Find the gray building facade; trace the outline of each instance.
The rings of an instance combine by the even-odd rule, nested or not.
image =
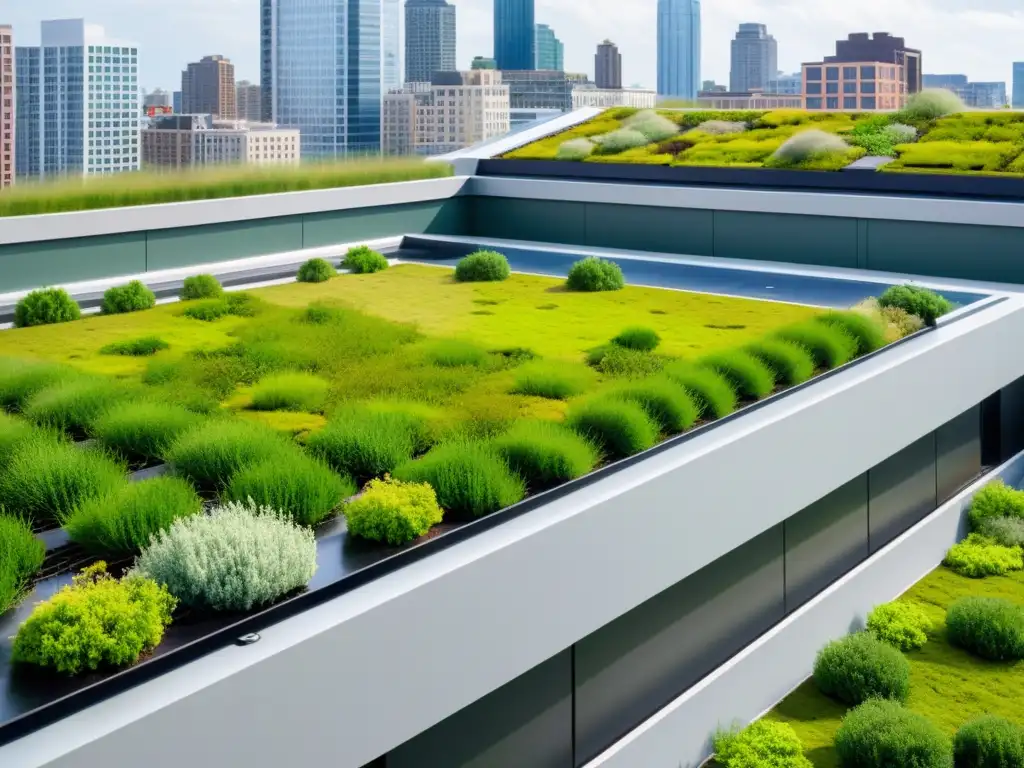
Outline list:
[[[756,90],[766,90],[778,71],[778,53],[776,40],[768,33],[766,25],[757,23],[741,23],[731,45],[730,92],[748,92]]]
[[[456,71],[456,8],[445,0],[407,0],[405,6],[405,82],[429,82],[436,72]]]
[[[595,80],[597,89],[622,89],[622,58],[617,46],[607,39],[598,45],[595,57]]]

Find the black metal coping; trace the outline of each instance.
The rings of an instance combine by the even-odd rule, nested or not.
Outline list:
[[[367,583],[596,483],[650,458],[694,440],[719,426],[760,410],[822,381],[828,379],[935,330],[928,328],[798,385],[746,406],[732,414],[669,439],[644,452],[600,468],[582,478],[537,495],[478,520],[457,525],[442,524],[442,534],[403,548],[382,547],[346,536],[343,518],[331,520],[318,530],[318,571],[307,591],[249,615],[221,615],[190,617],[168,629],[165,639],[150,657],[134,666],[116,672],[85,675],[61,682],[48,673],[17,668],[9,662],[9,642],[0,646],[0,683],[8,710],[12,704],[23,712],[0,724],[0,746],[226,646],[237,643],[242,636],[253,633],[351,591]],[[12,634],[31,606],[24,604],[6,614],[0,630],[5,635]],[[42,674],[47,687],[43,692],[31,684],[32,676]],[[71,578],[67,574],[48,587],[50,593]],[[29,674],[29,683],[11,684],[15,675]],[[1007,297],[997,297],[985,306],[994,306],[1005,301]],[[950,318],[950,324],[972,313],[966,312]]]
[[[985,199],[1024,202],[1024,178],[1009,178],[933,173],[891,172],[866,170],[823,171],[787,170],[760,168],[698,167],[544,160],[498,159],[479,160],[476,175],[488,177],[508,177],[582,181],[658,184],[768,190],[803,191],[864,194],[868,193],[947,198]]]

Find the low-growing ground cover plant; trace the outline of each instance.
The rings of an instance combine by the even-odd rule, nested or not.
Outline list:
[[[363,245],[350,248],[342,262],[342,267],[356,274],[369,274],[379,272],[388,268],[389,263],[386,257],[382,254],[369,248],[368,246]]]
[[[452,519],[465,521],[480,517],[512,505],[523,499],[526,493],[525,484],[509,467],[506,461],[491,447],[474,441],[458,441],[437,446],[422,457],[399,466],[394,473],[394,478],[405,482],[428,483],[435,490],[439,504]]]
[[[974,495],[968,513],[968,518],[973,530],[977,530],[983,522],[990,519],[1009,518],[1024,520],[1024,492],[1006,485],[1003,480],[998,479],[988,484]]]
[[[950,642],[983,658],[995,661],[1015,661],[1024,659],[1024,606],[1005,599],[980,597],[965,597],[952,604],[947,612],[946,625]]]
[[[134,280],[122,286],[115,286],[105,291],[102,301],[101,310],[103,314],[120,314],[145,310],[154,307],[156,303],[156,295],[145,284],[138,280]]]
[[[875,699],[862,704],[846,715],[836,735],[835,746],[841,765],[845,768],[880,768],[884,766],[903,766],[919,768],[952,768],[951,746],[948,737],[933,723],[926,718],[903,707],[897,702]]]
[[[252,393],[252,408],[256,410],[269,411],[282,410],[314,413],[323,410],[330,387],[329,382],[315,375],[297,372],[287,372],[278,374],[273,374],[263,379],[254,386]]]
[[[724,417],[736,410],[738,399],[735,389],[729,380],[713,369],[699,367],[686,362],[680,362],[665,367],[664,372],[665,376],[685,388],[694,398],[700,410],[701,417],[705,419],[715,419]]]
[[[498,282],[506,280],[512,273],[507,259],[503,254],[493,251],[481,250],[470,254],[459,261],[455,269],[455,281],[460,282]]]
[[[954,738],[953,748],[954,764],[955,768],[1009,768],[1013,766],[1024,766],[1024,727],[1003,717],[990,715],[977,718],[964,724],[957,732]]]
[[[63,288],[47,288],[33,291],[18,301],[15,308],[14,326],[20,328],[42,325],[62,323],[77,320],[81,317],[80,307]]]
[[[405,544],[424,535],[435,525],[442,521],[443,512],[438,504],[435,490],[428,483],[406,483],[386,477],[372,480],[367,484],[360,495],[346,504],[344,508],[348,531],[358,537],[397,546]]]
[[[134,357],[154,356],[157,352],[168,349],[170,345],[158,336],[147,336],[134,339],[111,343],[101,348],[100,354]]]
[[[903,652],[920,649],[928,641],[928,633],[933,627],[933,622],[925,610],[913,602],[899,600],[876,606],[869,614],[867,620],[867,630],[878,639]]]
[[[751,399],[761,399],[771,394],[775,386],[775,376],[771,368],[755,356],[740,350],[728,350],[700,359],[701,365],[718,373],[728,380],[738,395]]]
[[[584,393],[594,387],[596,378],[592,371],[585,366],[557,361],[539,360],[525,364],[517,371],[515,381],[510,393],[556,400],[565,400]]]
[[[254,501],[257,505],[274,508],[297,523],[310,527],[317,525],[334,514],[343,501],[356,493],[357,487],[352,479],[338,474],[320,462],[297,453],[288,452],[244,467],[233,475],[225,490],[225,497],[236,502]]]
[[[399,411],[379,412],[366,409],[350,409],[339,412],[325,428],[310,435],[306,442],[308,450],[339,472],[350,476],[361,482],[382,477],[410,459],[420,449],[426,447],[427,431],[425,420],[413,413]]]
[[[176,602],[164,587],[148,579],[132,576],[117,580],[106,574],[106,564],[101,560],[75,576],[73,584],[63,588],[48,600],[37,605],[27,620],[21,625],[14,640],[11,661],[50,668],[64,674],[73,675],[103,667],[119,668],[136,663],[142,654],[155,648],[161,641],[165,628],[169,625]]]
[[[224,291],[220,283],[214,276],[207,274],[201,274],[185,278],[180,296],[181,300],[187,301],[222,297]]]
[[[595,467],[599,458],[597,448],[587,440],[563,425],[545,420],[525,420],[518,422],[507,432],[493,440],[492,445],[498,453],[518,475],[524,479],[531,493],[548,489],[585,475]]]
[[[164,458],[171,447],[178,438],[199,424],[201,418],[183,407],[154,401],[139,401],[122,405],[106,412],[93,423],[92,432],[102,446],[130,462],[146,464]]]
[[[944,564],[961,575],[972,578],[983,578],[989,576],[1004,575],[1010,571],[1024,569],[1024,551],[1019,547],[1006,547],[977,533],[972,533],[963,541],[953,546],[946,555]]]
[[[452,339],[433,342],[427,347],[426,352],[427,357],[432,364],[447,368],[467,366],[479,367],[485,365],[488,361],[488,355],[485,350],[470,342]]]
[[[242,293],[230,293],[219,298],[196,301],[187,306],[182,312],[183,316],[203,322],[212,322],[228,316],[245,317],[250,317],[258,314],[259,308],[250,294]]]
[[[643,352],[650,352],[657,348],[661,340],[656,331],[650,328],[639,326],[634,326],[625,329],[612,339],[612,343],[625,348]]]
[[[71,540],[80,544],[93,554],[118,559],[139,553],[159,531],[168,529],[176,519],[201,512],[202,503],[192,486],[185,480],[170,475],[127,484],[108,494],[86,499],[61,521]]]
[[[201,490],[212,491],[223,486],[241,469],[260,462],[278,459],[295,453],[295,448],[284,438],[271,430],[256,425],[238,421],[216,420],[203,424],[181,435],[172,445],[165,457],[176,473],[190,480]]]
[[[879,304],[883,307],[897,307],[912,315],[920,317],[927,325],[934,326],[938,318],[952,311],[953,305],[948,299],[929,289],[911,285],[896,285],[889,288],[878,298]]]
[[[303,263],[300,267],[297,274],[297,281],[305,283],[322,283],[337,275],[337,271],[331,263],[322,258],[312,258]]]
[[[606,395],[599,398],[581,403],[571,408],[566,418],[566,423],[581,435],[596,445],[609,460],[616,460],[628,457],[654,447],[658,438],[658,426],[641,406],[630,400],[612,395]]]
[[[4,613],[22,598],[32,577],[42,565],[45,557],[45,544],[34,536],[30,526],[25,520],[7,513],[0,506],[0,614]]]
[[[815,373],[815,361],[810,352],[798,344],[780,339],[768,338],[751,343],[743,349],[745,353],[759,360],[773,375],[775,383],[780,386],[793,386],[809,380]]]
[[[828,644],[819,652],[815,660],[813,678],[815,683],[824,694],[848,705],[857,705],[875,697],[904,702],[910,693],[910,666],[904,656],[892,646],[878,639],[869,632],[859,632]]]
[[[316,542],[312,531],[296,524],[272,509],[249,503],[226,503],[213,508],[206,514],[179,519],[144,550],[137,561],[135,573],[165,585],[171,594],[189,607],[219,611],[247,611],[270,603],[308,584],[316,570]]]
[[[715,762],[723,768],[812,768],[812,763],[804,756],[801,741],[791,726],[785,723],[763,720],[758,720],[742,730],[724,731],[716,734],[713,741]]]
[[[617,397],[640,406],[648,416],[658,427],[662,434],[669,435],[677,434],[688,430],[697,422],[700,412],[698,404],[686,389],[667,377],[659,377],[620,386],[612,390]]]
[[[110,410],[129,401],[134,393],[132,389],[114,380],[103,378],[82,378],[57,384],[35,394],[24,406],[25,416],[34,423],[80,437],[90,434],[96,421]]]
[[[591,292],[611,291],[620,290],[626,285],[621,268],[616,263],[593,256],[589,256],[573,264],[569,270],[566,285],[570,291]]]

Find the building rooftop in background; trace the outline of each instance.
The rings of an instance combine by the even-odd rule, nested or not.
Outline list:
[[[866,60],[862,61],[845,61],[841,63],[805,63],[802,68],[803,74],[804,107],[809,110],[881,111],[898,110],[906,105],[909,94],[907,89],[906,72],[904,66],[883,61]]]
[[[733,92],[724,90],[700,91],[696,100],[697,105],[702,108],[720,110],[736,110],[740,111],[753,110],[797,109],[803,108],[803,97],[799,94],[786,94],[755,91]]]
[[[300,160],[301,139],[298,129],[282,129],[272,124],[246,121],[216,119],[210,115],[187,115],[154,116],[142,134],[143,166],[148,169],[173,170],[206,165],[235,164],[298,164]]]
[[[655,108],[657,101],[657,94],[654,90],[630,88],[599,88],[590,84],[575,86],[572,91],[572,108],[577,109],[587,107],[601,108],[628,107],[642,109]]]
[[[586,74],[546,70],[528,70],[524,71],[503,71],[503,81],[509,85],[511,109],[560,109],[567,112],[572,109],[572,93],[575,86],[590,83]]]
[[[211,114],[219,118],[230,120],[237,118],[235,68],[229,59],[220,55],[204,56],[200,61],[189,63],[182,73],[182,112],[186,114]]]
[[[10,25],[0,24],[0,188],[11,186],[15,183],[15,149],[16,145],[15,132],[15,78],[14,69],[15,59],[13,29]]]
[[[896,37],[887,32],[849,34],[848,39],[836,41],[836,54],[824,58],[824,63],[842,63],[875,62],[903,66],[907,93],[911,94],[919,92],[923,86],[922,52],[918,49],[908,48],[903,37]]]

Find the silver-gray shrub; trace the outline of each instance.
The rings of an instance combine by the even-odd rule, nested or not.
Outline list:
[[[843,139],[835,135],[816,129],[811,129],[797,133],[785,141],[774,153],[773,158],[788,164],[797,164],[815,157],[835,152],[845,152],[849,147]]]
[[[647,142],[653,142],[662,141],[680,133],[680,128],[675,122],[659,114],[653,110],[642,110],[623,121],[623,127],[634,130],[642,134],[647,138]]]
[[[900,123],[894,123],[885,127],[884,132],[891,140],[895,144],[910,143],[915,141],[918,137],[917,129],[912,126]]]
[[[745,132],[748,128],[747,123],[718,120],[709,120],[701,123],[694,128],[692,132],[699,132],[711,135],[725,135]]]
[[[965,111],[966,107],[963,102],[957,94],[947,89],[924,89],[911,97],[902,113],[906,118],[914,120],[933,120],[948,115]]]
[[[582,160],[592,154],[595,148],[595,144],[586,138],[578,138],[563,142],[559,147],[556,154],[556,159],[563,160]]]
[[[621,128],[595,138],[603,154],[615,154],[630,149],[643,146],[649,143],[648,137],[636,130],[628,128]]]
[[[990,517],[983,520],[979,527],[979,531],[982,535],[992,539],[1002,546],[1013,547],[1024,547],[1024,520],[1018,518],[1004,517]]]
[[[258,506],[251,500],[247,503],[228,503],[215,507],[207,514],[180,519],[152,540],[136,561],[135,572],[162,584],[185,605],[219,611],[244,611],[267,604],[307,584],[316,571],[316,545],[313,532],[292,522],[273,509]]]

